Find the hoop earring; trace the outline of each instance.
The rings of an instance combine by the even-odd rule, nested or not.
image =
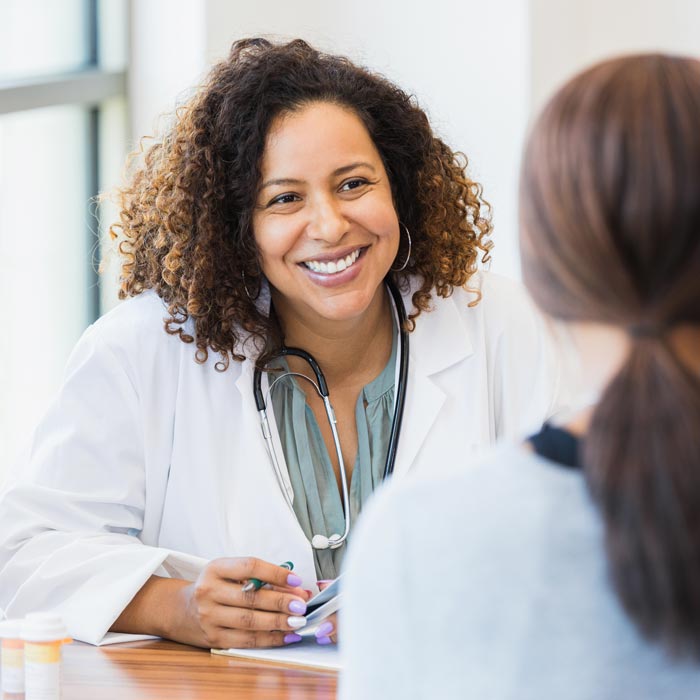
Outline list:
[[[242,281],[246,295],[252,303],[253,302],[258,299],[261,291],[261,287],[260,278],[258,278],[258,286],[255,294],[253,296],[249,291],[246,282],[245,272],[242,269],[241,274]]]
[[[406,232],[408,240],[408,251],[405,259],[403,263],[400,267],[396,268],[390,268],[390,271],[395,272],[399,272],[405,270],[410,260],[412,249],[412,241],[411,237],[410,232],[406,225],[399,221],[400,228],[402,226]]]

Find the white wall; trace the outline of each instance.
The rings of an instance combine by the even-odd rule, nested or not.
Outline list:
[[[700,56],[700,1],[690,0],[530,0],[532,35],[532,105],[536,110],[548,95],[562,82],[579,70],[592,63],[615,54],[645,51],[659,51]]]
[[[136,145],[141,137],[155,134],[162,115],[170,114],[178,101],[184,100],[197,83],[206,67],[205,24],[205,6],[202,0],[132,0],[130,16],[130,50],[129,91],[130,127],[132,146]]]

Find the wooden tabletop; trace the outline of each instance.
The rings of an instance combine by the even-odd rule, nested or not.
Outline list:
[[[245,700],[249,698],[264,700],[326,700],[336,698],[337,672],[309,670],[275,665],[270,663],[215,656],[208,651],[171,642],[150,640],[113,646],[95,647],[75,643],[64,647],[62,700],[147,700],[208,699]]]

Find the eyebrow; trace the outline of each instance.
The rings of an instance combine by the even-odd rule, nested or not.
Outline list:
[[[347,173],[359,167],[365,167],[376,173],[376,168],[368,162],[362,161],[358,161],[339,168],[333,171],[332,176],[336,177]],[[260,190],[264,189],[268,187],[278,185],[278,186],[295,185],[303,184],[303,180],[291,178],[278,178],[274,179],[268,180],[261,185]]]

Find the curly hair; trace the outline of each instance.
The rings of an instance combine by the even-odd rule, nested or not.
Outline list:
[[[232,360],[245,360],[245,339],[263,345],[265,358],[283,342],[274,315],[266,316],[245,291],[260,284],[262,274],[251,223],[260,181],[261,161],[268,131],[274,118],[314,102],[328,102],[351,109],[362,121],[383,160],[398,216],[411,232],[413,251],[404,271],[390,274],[405,289],[410,277],[418,277],[421,283],[411,297],[415,310],[409,318],[410,331],[421,311],[429,311],[432,291],[445,298],[457,287],[465,286],[479,264],[489,258],[490,207],[482,197],[482,187],[466,175],[467,157],[455,152],[433,134],[427,118],[413,98],[380,75],[364,70],[345,58],[319,52],[300,39],[277,45],[259,37],[235,42],[227,59],[215,65],[193,99],[177,110],[173,127],[146,151],[133,152],[130,163],[138,163],[127,185],[117,191],[120,218],[109,230],[122,258],[119,296],[123,299],[153,288],[169,307],[164,330],[196,345],[195,360],[205,363],[210,350],[221,355],[216,368],[224,371]],[[194,337],[182,327],[189,318],[194,326]],[[407,253],[399,249],[396,259],[403,261]]]

